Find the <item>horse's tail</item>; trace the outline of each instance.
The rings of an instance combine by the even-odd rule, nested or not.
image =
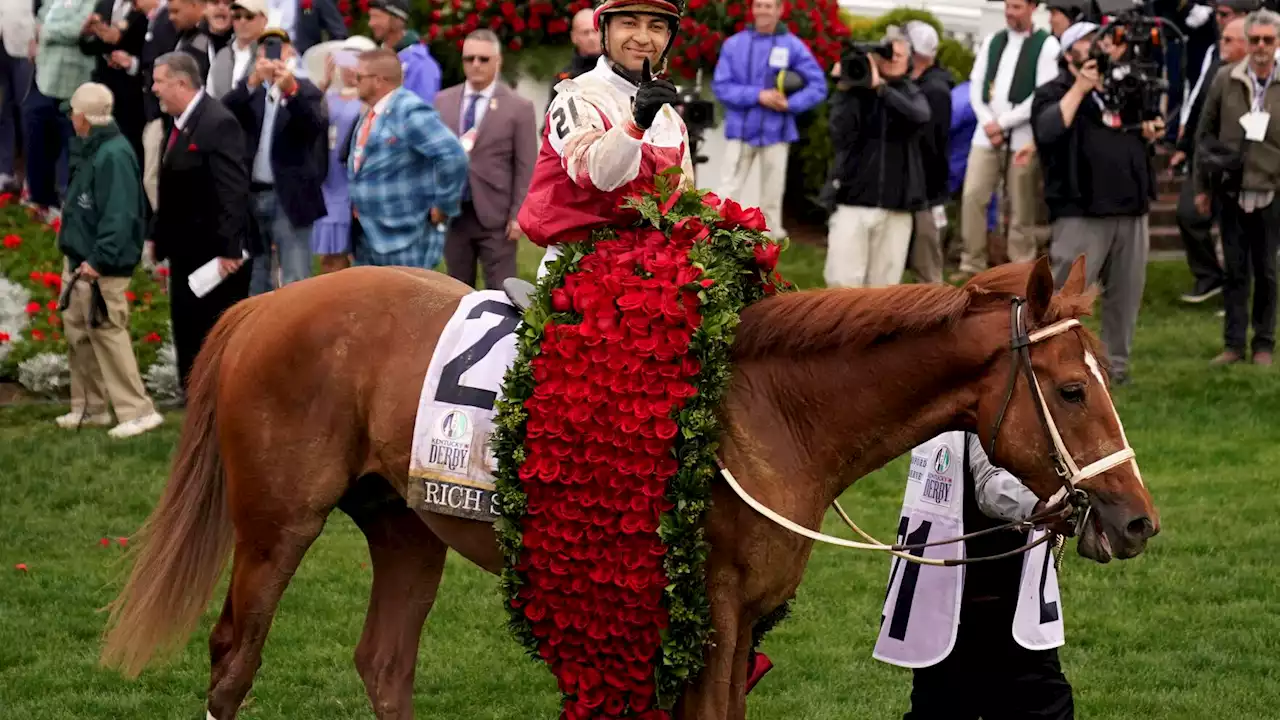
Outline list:
[[[215,410],[219,386],[219,368],[230,338],[258,304],[250,299],[228,309],[207,337],[192,370],[188,390],[188,405],[180,443],[162,500],[140,530],[132,551],[136,559],[123,591],[111,605],[101,664],[120,668],[127,677],[136,677],[155,656],[167,655],[183,646],[209,601],[231,550],[233,533],[225,490],[225,473],[219,449]]]

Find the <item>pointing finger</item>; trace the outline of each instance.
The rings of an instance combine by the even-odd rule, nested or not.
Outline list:
[[[648,83],[652,81],[652,74],[650,60],[646,57],[643,62],[641,77],[643,83]]]

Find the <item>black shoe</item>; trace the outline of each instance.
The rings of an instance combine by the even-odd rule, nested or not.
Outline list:
[[[1192,292],[1181,295],[1181,301],[1185,303],[1194,304],[1201,303],[1222,293],[1222,283],[1219,281],[1211,283],[1198,283]]]

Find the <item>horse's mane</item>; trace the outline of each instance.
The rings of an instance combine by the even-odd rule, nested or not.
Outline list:
[[[901,285],[877,289],[811,290],[768,298],[746,308],[742,314],[734,345],[734,353],[740,360],[769,356],[802,356],[838,348],[853,349],[867,346],[886,336],[906,332],[916,332],[956,321],[964,314],[974,293],[947,285]]]
[[[948,325],[957,321],[979,300],[1026,295],[1030,263],[1002,265],[982,273],[960,288],[944,284],[900,285],[874,289],[848,289],[812,290],[771,297],[749,306],[742,313],[734,345],[734,354],[739,359],[779,356],[801,357],[834,349],[860,349],[895,334],[912,333]],[[1097,292],[1091,288],[1078,295],[1054,294],[1041,324],[1089,314]]]

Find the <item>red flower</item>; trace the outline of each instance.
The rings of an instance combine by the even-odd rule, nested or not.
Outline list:
[[[127,301],[131,303],[136,301],[136,294],[132,291],[126,290],[124,294]]]
[[[16,249],[22,245],[22,238],[15,234],[8,234],[3,240],[4,247],[8,249]]]
[[[148,343],[159,343],[163,341],[160,335],[152,331],[143,338],[143,342]]]
[[[33,281],[39,283],[43,283],[43,274],[39,271],[33,271],[29,274],[29,278]]]
[[[753,254],[757,265],[766,272],[772,272],[777,264],[781,250],[781,245],[770,242],[766,242],[755,245],[753,249]]]
[[[343,17],[343,25],[349,28],[353,25],[353,18],[349,15]],[[434,30],[436,29],[433,25],[432,29]]]
[[[50,300],[46,305],[47,309],[51,311],[57,311],[58,307],[58,303],[54,300]]]
[[[60,291],[62,287],[62,277],[59,273],[51,272],[46,272],[43,276],[42,281],[45,286]]]
[[[166,266],[161,266],[156,269],[156,274],[162,277],[168,277],[170,274],[170,269]]]
[[[4,193],[0,195],[0,208],[8,205],[13,201],[14,197],[11,193]]]
[[[551,291],[551,297],[552,309],[557,312],[566,312],[570,310],[572,306],[571,299],[568,292],[563,288],[557,288]]]
[[[511,40],[508,44],[509,49],[516,51],[520,50],[522,47],[522,43],[521,39],[517,37]]]
[[[33,315],[40,312],[41,306],[38,302],[32,301],[25,307],[25,311],[29,314]]]
[[[711,278],[706,278],[701,280],[699,284],[704,289],[712,287],[715,283],[715,280]]]
[[[0,332],[0,343],[5,343],[10,341],[10,335],[4,332]]]
[[[55,314],[50,314],[47,318],[47,322],[52,326],[56,327],[60,326],[62,322],[59,316]]]
[[[767,224],[761,211],[757,208],[745,209],[735,201],[731,199],[726,199],[720,208],[723,221],[716,224],[720,227],[730,229],[737,227],[764,232],[767,228]]]
[[[723,202],[720,197],[714,193],[708,192],[703,195],[702,202],[704,206],[715,208],[719,208]]]
[[[50,226],[55,233],[59,233],[62,226],[62,222],[60,217],[56,217],[50,224]]]
[[[32,329],[31,332],[31,337],[33,341],[43,341],[45,338],[44,332],[38,329]]]

